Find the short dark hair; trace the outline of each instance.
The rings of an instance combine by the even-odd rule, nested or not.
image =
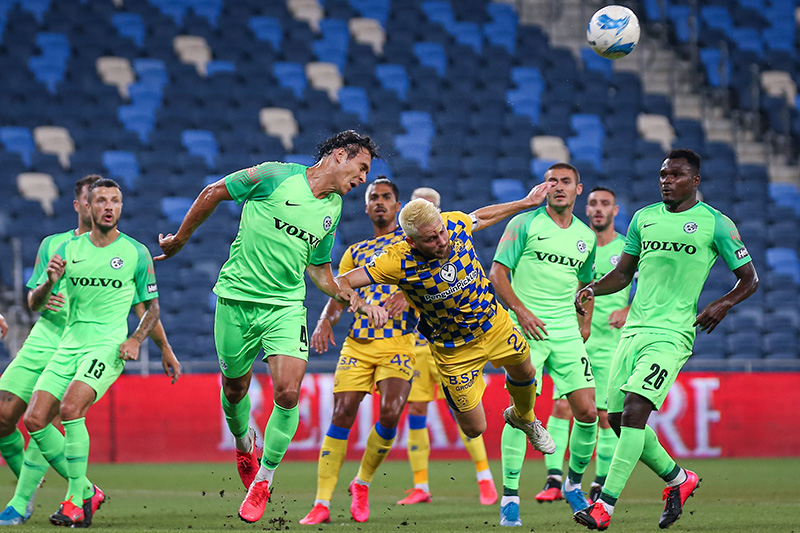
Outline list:
[[[594,192],[601,191],[610,193],[614,198],[616,202],[616,197],[617,197],[615,193],[611,188],[603,186],[595,186],[595,187],[591,189],[590,194]]]
[[[665,159],[686,159],[696,174],[699,174],[701,163],[701,159],[699,155],[691,149],[680,148],[671,150],[666,156]]]
[[[84,187],[88,185],[90,186],[97,181],[103,179],[102,175],[94,174],[90,174],[83,177],[76,181],[74,191],[74,196],[76,200],[78,200]]]
[[[362,135],[353,130],[347,130],[336,134],[322,142],[318,147],[317,162],[339,148],[345,148],[348,155],[348,159],[355,157],[362,149],[366,149],[370,154],[372,158],[381,158],[378,154],[376,144],[371,140],[369,136]]]
[[[369,184],[367,188],[367,201],[370,188],[381,184],[385,184],[390,186],[393,192],[396,201],[399,201],[399,190],[396,184],[385,175],[378,175],[376,179]]]
[[[94,189],[102,187],[114,187],[120,190],[121,194],[121,188],[118,183],[114,180],[109,178],[102,178],[95,181],[91,184],[89,188],[88,193],[89,199],[91,196],[91,194]]]
[[[568,163],[563,162],[559,162],[554,164],[549,167],[545,173],[548,171],[556,169],[566,169],[572,171],[576,178],[576,182],[580,184],[580,176],[579,172],[576,167]]]

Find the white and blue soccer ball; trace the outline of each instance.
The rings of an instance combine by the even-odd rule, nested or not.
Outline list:
[[[600,9],[592,16],[587,29],[587,39],[592,49],[601,56],[610,59],[618,59],[626,56],[635,48],[640,36],[640,28],[638,19],[633,11],[624,6],[616,5],[610,5]]]

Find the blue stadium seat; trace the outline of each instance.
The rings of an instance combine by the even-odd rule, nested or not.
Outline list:
[[[728,356],[735,358],[759,358],[762,354],[762,334],[751,331],[746,331],[729,334],[725,340]]]
[[[11,152],[18,153],[26,166],[30,166],[32,162],[32,157],[35,150],[35,144],[30,129],[20,126],[8,126],[0,128],[0,138],[7,152]]]
[[[422,169],[429,169],[430,145],[430,140],[421,138],[411,135],[396,135],[394,138],[394,145],[402,157],[416,161]]]
[[[715,48],[706,48],[700,50],[700,58],[705,68],[706,75],[709,83],[712,87],[717,87],[728,86],[731,74],[731,63],[729,59],[723,62],[720,50]]]
[[[120,35],[131,38],[137,47],[143,48],[146,30],[144,23],[141,17],[138,13],[128,13],[114,13],[111,20],[113,25],[117,30]]]
[[[283,37],[281,25],[278,19],[273,17],[259,16],[252,16],[249,21],[249,27],[257,39],[269,42],[274,51],[280,50]]]
[[[184,216],[191,206],[193,202],[193,198],[179,197],[165,197],[161,199],[161,210],[168,221],[174,224],[180,224],[183,220]]]
[[[776,247],[767,249],[766,254],[767,263],[772,270],[788,274],[792,276],[796,284],[800,284],[800,261],[796,250],[791,248]]]
[[[407,99],[407,93],[410,86],[410,82],[408,74],[404,66],[397,64],[378,64],[375,68],[375,76],[384,88],[395,91],[400,99],[405,102]]]
[[[607,79],[610,79],[612,74],[612,60],[607,59],[599,55],[589,48],[581,48],[581,58],[585,69],[602,73]]]
[[[400,114],[400,123],[405,128],[407,133],[414,136],[421,136],[429,140],[433,139],[435,132],[435,127],[430,114],[424,111],[405,111]]]
[[[275,62],[272,67],[273,74],[276,78],[281,86],[291,89],[298,99],[302,99],[304,93],[307,85],[307,81],[304,66],[298,63],[286,62]]]
[[[351,112],[357,114],[362,122],[369,122],[370,104],[365,90],[360,87],[351,87],[345,86],[340,89],[338,94],[339,98],[339,104],[344,111]]]
[[[140,141],[144,143],[148,142],[149,136],[155,125],[156,117],[152,108],[142,106],[131,105],[127,106],[120,106],[118,109],[118,117],[120,121],[127,130],[135,132],[139,137]]]
[[[447,57],[441,44],[433,42],[419,42],[414,44],[414,53],[421,65],[434,68],[438,75],[443,78],[446,75],[447,65]]]
[[[493,197],[499,202],[507,202],[517,200],[526,196],[527,190],[525,186],[521,180],[508,178],[496,178],[491,181],[491,189]]]
[[[161,106],[163,96],[163,92],[161,86],[146,82],[136,82],[128,86],[129,96],[133,105],[139,108],[151,109],[155,113]]]
[[[797,335],[795,331],[789,332],[779,332],[769,333],[764,336],[763,352],[769,355],[783,353],[791,353],[798,354],[798,344]],[[796,355],[796,357],[800,357],[800,355]]]
[[[561,161],[550,159],[533,158],[531,161],[531,172],[535,181],[539,181],[543,179],[545,173],[550,166]]]
[[[132,152],[126,151],[105,151],[102,155],[102,162],[108,173],[110,178],[121,179],[126,189],[136,189],[136,183],[140,175],[140,170],[136,157]]]
[[[181,138],[183,146],[187,149],[190,154],[202,156],[205,161],[207,166],[211,169],[216,168],[216,158],[219,152],[218,144],[212,132],[205,130],[186,130],[182,132]]]
[[[719,333],[715,334],[708,335],[704,333],[699,333],[696,338],[692,350],[692,359],[721,359],[725,357],[725,347],[720,338]]]
[[[65,63],[66,59],[58,56],[33,56],[29,58],[28,65],[35,78],[45,84],[48,90],[52,94],[56,94],[56,89],[58,84],[63,81],[66,68]]]
[[[138,58],[133,61],[133,66],[139,80],[143,82],[155,84],[162,86],[166,85],[169,81],[169,76],[165,64],[161,59],[153,58]]]

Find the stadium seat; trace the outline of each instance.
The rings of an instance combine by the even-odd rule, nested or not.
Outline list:
[[[375,75],[384,88],[395,91],[400,99],[405,102],[407,99],[407,94],[410,84],[409,76],[404,66],[396,64],[377,64],[375,70]]]
[[[111,21],[113,25],[117,30],[120,35],[131,38],[138,48],[144,47],[144,42],[146,31],[144,23],[141,17],[138,13],[131,13],[116,13],[112,15]]]
[[[416,161],[422,169],[429,169],[430,145],[430,141],[426,139],[422,139],[412,135],[396,135],[394,138],[394,145],[402,157]]]
[[[425,66],[432,67],[440,77],[444,77],[447,69],[447,57],[441,44],[433,42],[419,42],[414,45],[414,53],[421,65]]]
[[[357,114],[360,120],[364,123],[369,121],[370,106],[366,91],[360,87],[355,87],[345,86],[340,89],[338,95],[340,107],[345,111]]]
[[[48,217],[54,215],[54,202],[58,199],[59,195],[57,187],[51,175],[37,172],[26,172],[18,175],[16,179],[18,189],[23,198],[27,200],[39,202],[44,212]]]
[[[508,178],[498,178],[491,181],[491,189],[493,197],[499,202],[507,202],[517,200],[526,196],[527,191],[525,186],[521,180]]]
[[[273,74],[276,78],[281,86],[291,89],[298,99],[302,99],[304,93],[307,85],[307,81],[304,66],[298,63],[286,62],[275,62],[272,67]]]
[[[555,162],[570,162],[570,153],[562,138],[554,136],[536,136],[531,138],[531,152],[536,158],[551,160]],[[534,173],[536,177],[540,176],[541,174]]]
[[[36,145],[40,152],[47,154],[53,154],[57,155],[62,168],[67,169],[70,167],[70,156],[75,150],[75,144],[67,129],[59,126],[39,126],[33,129],[33,137]]]
[[[319,32],[320,28],[320,22],[324,17],[324,11],[322,5],[316,0],[289,0],[288,5],[289,11],[295,19],[308,23],[311,28],[314,32]]]
[[[109,177],[122,180],[125,187],[129,189],[135,189],[140,173],[138,162],[135,155],[131,152],[127,151],[105,151],[102,155],[102,161],[109,174]]]
[[[0,139],[5,147],[6,151],[18,153],[25,165],[29,167],[32,162],[32,156],[35,149],[35,144],[31,132],[28,128],[19,126],[7,126],[5,127],[0,127]]]
[[[314,62],[306,64],[305,69],[306,77],[314,89],[323,90],[327,92],[329,99],[333,102],[338,102],[338,92],[344,85],[343,79],[338,67],[334,63]]]
[[[190,154],[202,156],[205,161],[207,166],[211,169],[216,168],[216,160],[219,150],[217,142],[212,132],[205,130],[184,130],[181,136],[183,146],[187,149]]]
[[[135,79],[134,72],[128,59],[123,57],[107,56],[103,56],[96,59],[96,69],[103,83],[117,87],[120,95],[125,99],[129,99],[128,86],[133,83]]]
[[[201,76],[206,76],[207,72],[207,65],[212,59],[212,55],[211,50],[205,38],[200,36],[188,35],[177,35],[173,41],[173,48],[182,63],[193,65]]]
[[[380,22],[373,18],[351,18],[348,23],[349,30],[356,42],[370,46],[375,55],[383,55],[383,51],[386,40],[386,33]]]
[[[161,209],[168,221],[174,224],[180,224],[183,220],[184,216],[191,206],[193,202],[193,198],[177,197],[166,197],[161,199]]]

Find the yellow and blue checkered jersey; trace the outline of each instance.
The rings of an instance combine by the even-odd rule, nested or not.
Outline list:
[[[414,332],[418,321],[416,311],[407,305],[402,314],[396,317],[390,317],[384,327],[376,329],[370,326],[368,318],[364,315],[356,314],[351,325],[349,336],[355,339],[380,339],[400,336]],[[350,246],[345,252],[340,262],[339,273],[342,274],[366,265],[383,252],[388,246],[404,241],[404,233],[399,226],[394,232],[377,237],[361,241]],[[395,285],[379,283],[356,289],[357,294],[369,305],[381,305],[393,294],[399,290]]]
[[[367,265],[365,270],[374,283],[397,284],[420,315],[418,329],[430,342],[439,347],[452,348],[469,343],[490,329],[492,320],[496,313],[497,303],[489,281],[477,257],[472,238],[472,221],[467,214],[460,212],[449,212],[441,214],[449,236],[451,248],[450,256],[445,260],[427,259],[405,241],[393,245]]]

